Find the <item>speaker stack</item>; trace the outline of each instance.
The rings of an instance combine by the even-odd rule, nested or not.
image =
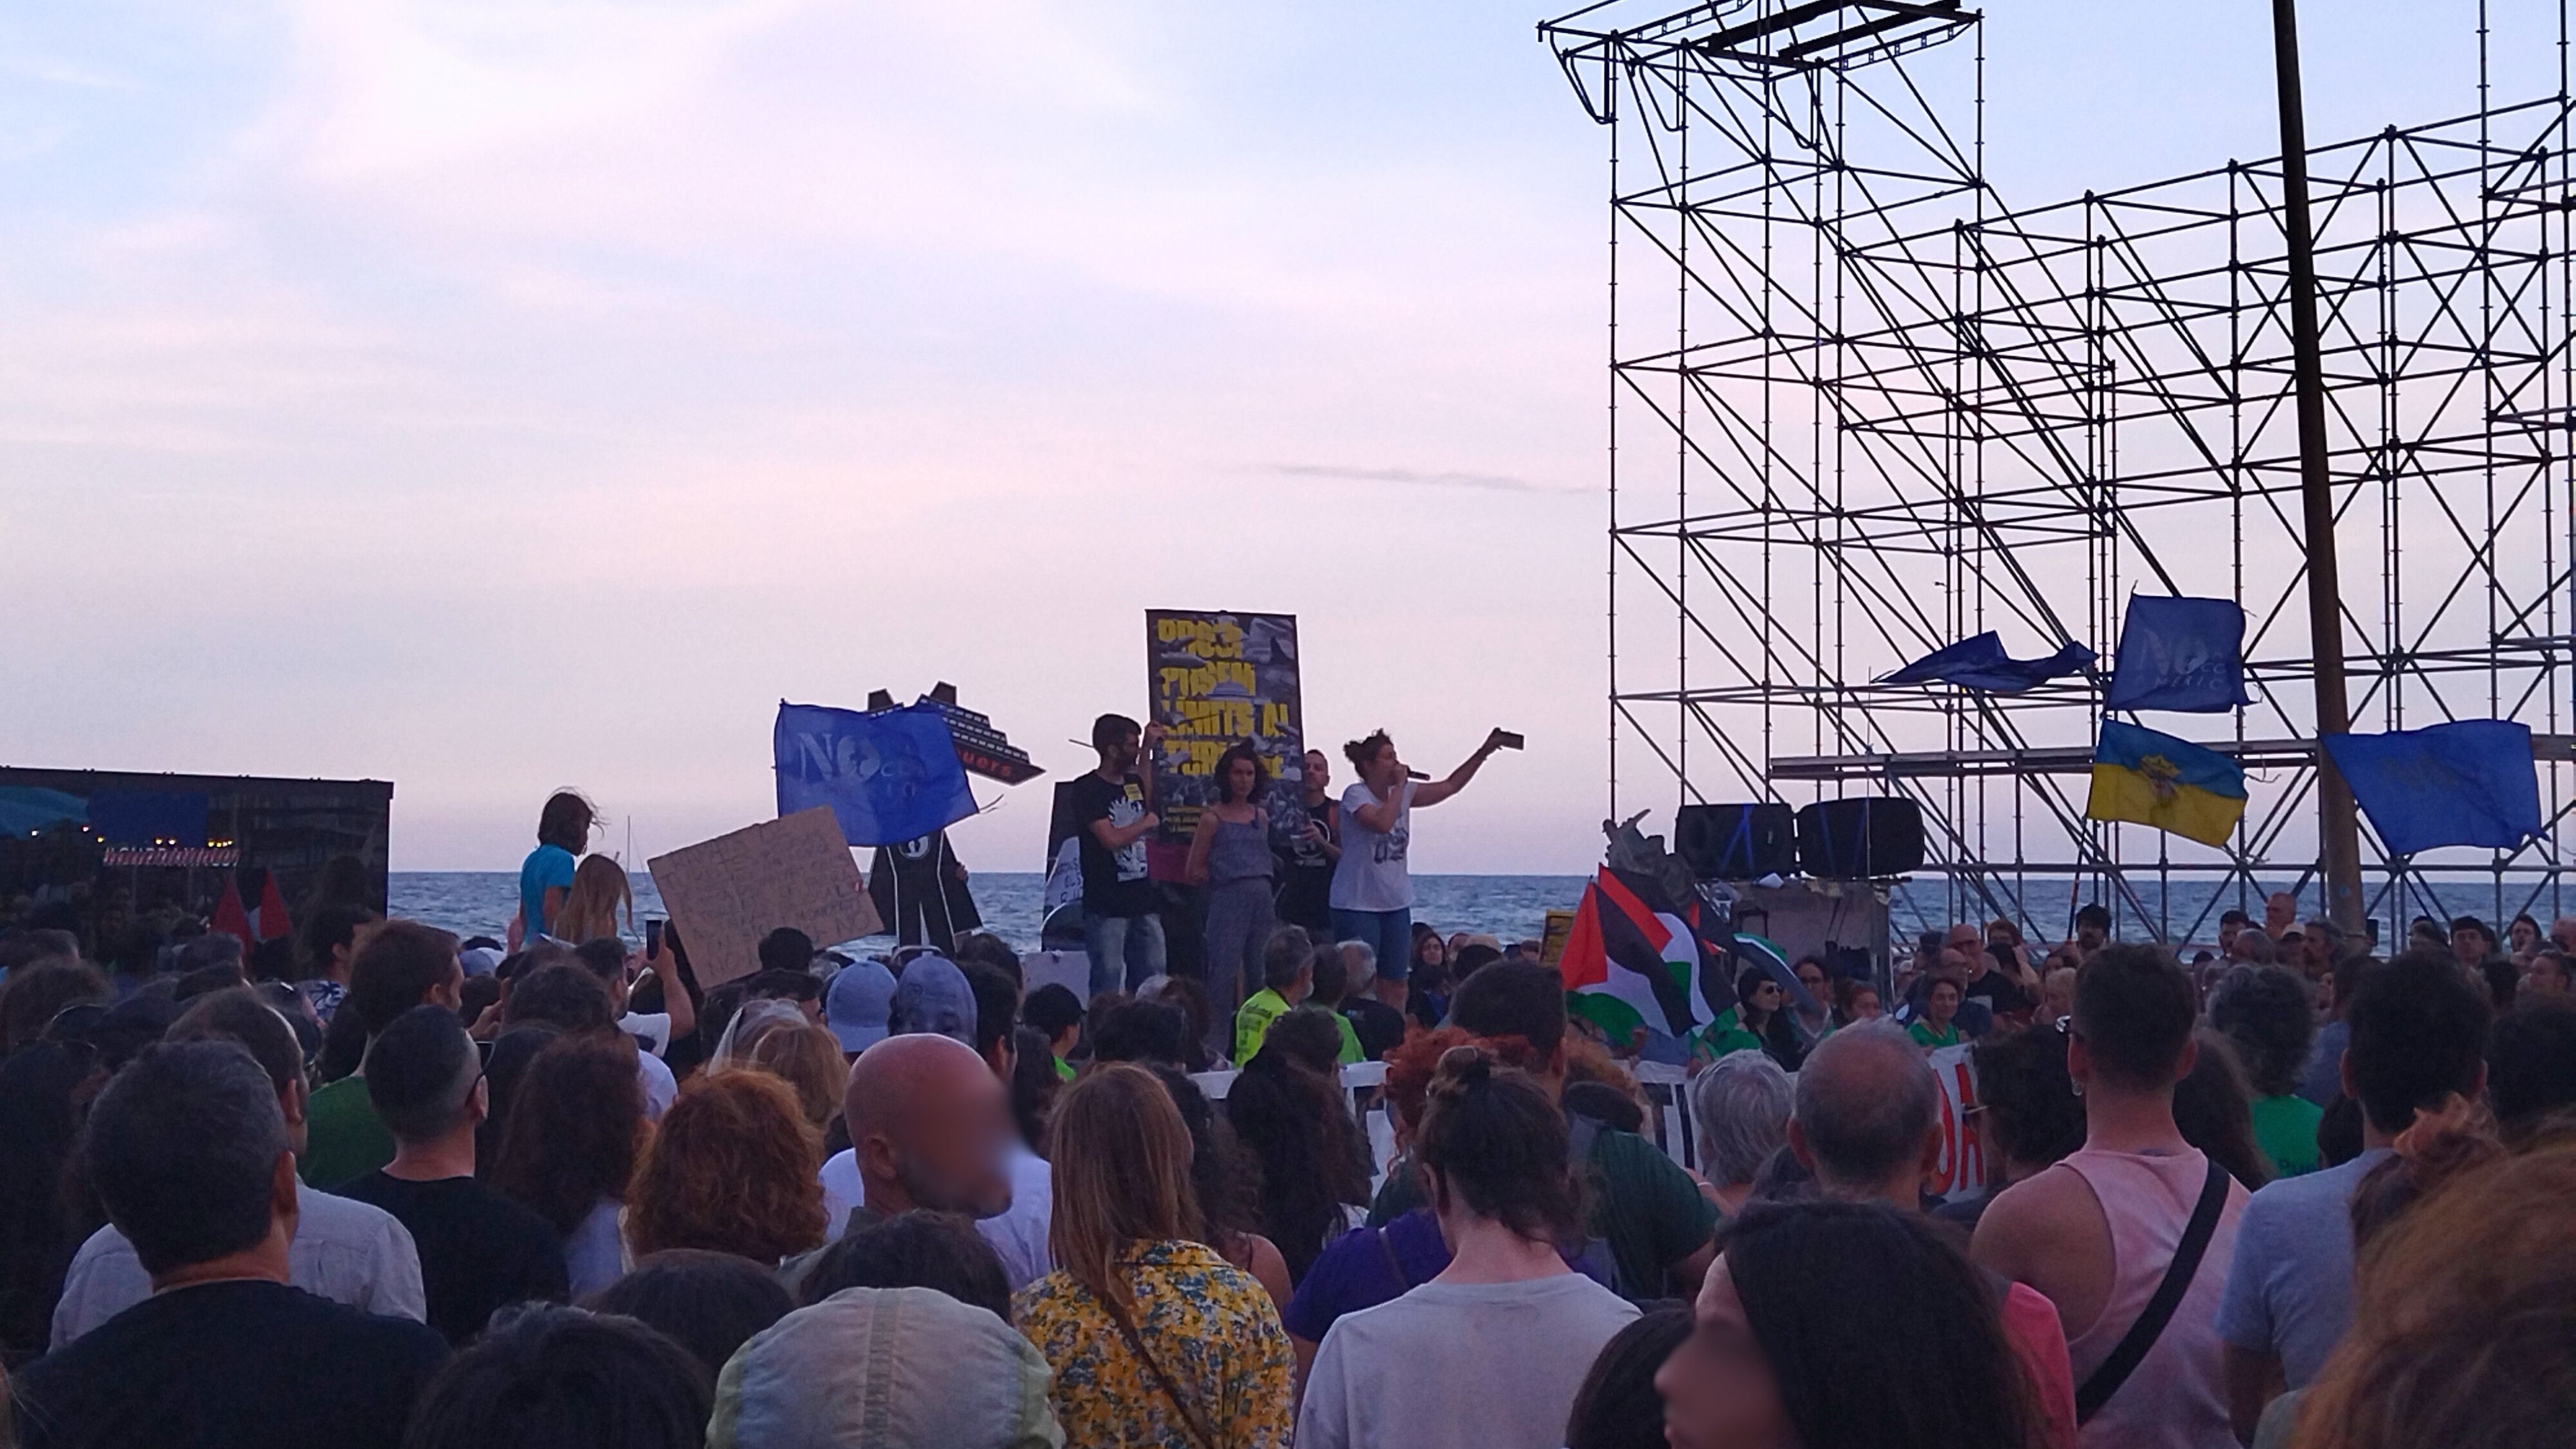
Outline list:
[[[1823,879],[1868,879],[1899,875],[1920,869],[1924,858],[1922,819],[1917,802],[1902,797],[1872,797],[1821,802],[1799,809],[1773,803],[1684,805],[1676,811],[1675,850],[1697,879],[1747,880],[1797,873]]]

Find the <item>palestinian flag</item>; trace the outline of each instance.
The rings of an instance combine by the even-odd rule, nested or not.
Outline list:
[[[1569,995],[1569,1011],[1597,1025],[1612,1041],[1624,1043],[1638,1025],[1679,1039],[1734,1004],[1722,950],[1704,938],[1697,898],[1675,903],[1648,876],[1603,867],[1585,890],[1559,964]]]

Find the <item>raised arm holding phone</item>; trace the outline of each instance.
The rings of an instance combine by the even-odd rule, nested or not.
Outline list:
[[[1407,999],[1411,952],[1410,929],[1414,895],[1408,872],[1411,809],[1439,804],[1462,790],[1495,751],[1522,747],[1519,735],[1496,729],[1473,754],[1442,780],[1415,779],[1402,761],[1391,738],[1382,730],[1343,747],[1359,778],[1342,796],[1343,831],[1330,894],[1331,916],[1336,939],[1366,941],[1376,950],[1378,962],[1377,994],[1384,1003],[1402,1009]]]

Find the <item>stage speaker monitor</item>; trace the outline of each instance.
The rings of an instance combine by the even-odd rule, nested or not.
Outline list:
[[[1675,849],[1695,878],[1743,881],[1793,873],[1798,868],[1794,811],[1783,803],[1683,805],[1676,810]]]
[[[1920,807],[1911,799],[1882,797],[1826,801],[1804,807],[1796,812],[1796,841],[1800,868],[1809,876],[1824,879],[1864,879],[1901,875],[1921,868],[1924,856]]]

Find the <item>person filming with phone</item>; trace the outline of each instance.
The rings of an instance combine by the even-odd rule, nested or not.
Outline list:
[[[1460,792],[1496,750],[1521,747],[1520,736],[1498,729],[1444,780],[1415,776],[1402,761],[1391,738],[1382,729],[1343,747],[1359,778],[1342,796],[1340,849],[1328,897],[1334,936],[1364,942],[1375,948],[1378,963],[1377,996],[1384,1003],[1402,1010],[1407,1001],[1413,892],[1408,873],[1411,810],[1436,805]]]

